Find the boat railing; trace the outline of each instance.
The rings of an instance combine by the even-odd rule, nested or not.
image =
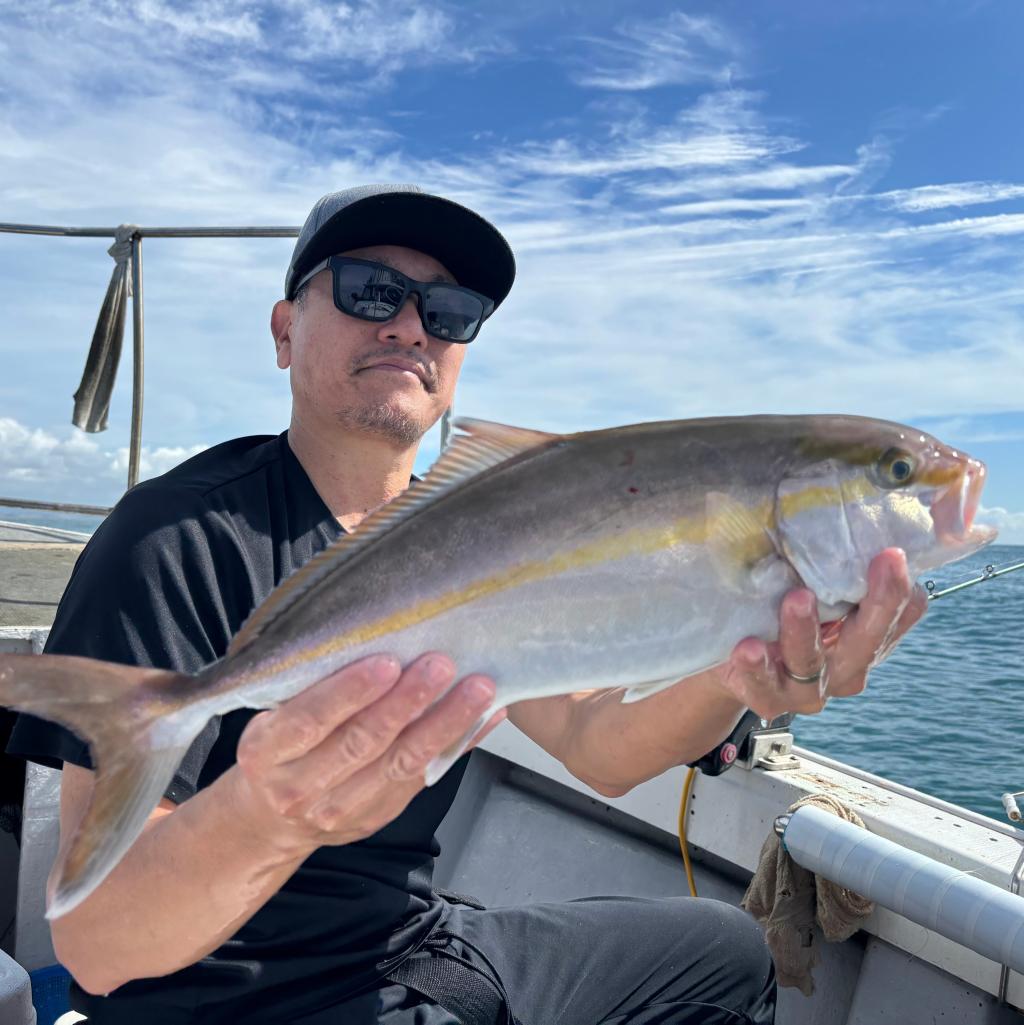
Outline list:
[[[120,355],[125,322],[125,303],[130,296],[132,302],[133,381],[127,489],[138,483],[141,454],[144,387],[144,304],[142,244],[144,238],[285,238],[298,236],[300,228],[291,226],[217,227],[146,227],[125,223],[116,227],[85,227],[0,223],[0,233],[53,236],[110,238],[115,242],[108,251],[115,261],[115,268],[100,312],[71,422],[91,434],[106,428],[106,410]],[[46,502],[13,498],[0,498],[0,505],[105,516],[110,511],[108,507]],[[447,438],[447,418],[443,427],[442,444]]]

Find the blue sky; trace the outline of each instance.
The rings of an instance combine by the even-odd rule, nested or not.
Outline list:
[[[989,462],[985,505],[1007,541],[1024,542],[1024,149],[1019,51],[1024,8],[1013,2],[795,3],[477,3],[170,0],[0,2],[0,221],[81,225],[299,224],[322,192],[369,181],[413,181],[476,207],[500,225],[518,254],[519,278],[511,296],[471,348],[456,405],[462,413],[554,430],[574,430],[639,420],[762,412],[850,412],[912,422]],[[277,432],[288,424],[288,381],[274,366],[267,319],[280,293],[290,240],[146,242],[146,473],[158,472],[201,447],[238,434]],[[87,436],[70,427],[71,402],[112,265],[103,241],[0,236],[4,373],[0,375],[0,495],[109,503],[124,485],[131,367],[124,363],[107,433]]]

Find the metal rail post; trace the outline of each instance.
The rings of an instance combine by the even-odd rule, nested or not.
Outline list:
[[[132,252],[132,268],[131,272],[133,323],[133,389],[127,490],[138,484],[140,465],[144,387],[144,326],[142,248],[142,238],[138,233],[131,238]]]

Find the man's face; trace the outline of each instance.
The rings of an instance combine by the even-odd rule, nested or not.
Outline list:
[[[390,439],[403,448],[416,443],[451,403],[466,345],[442,341],[426,334],[420,320],[416,297],[411,295],[392,319],[382,323],[368,322],[341,312],[333,303],[331,271],[327,268],[309,282],[303,303],[279,301],[271,315],[279,368],[290,369],[294,414],[304,420],[331,418],[347,427]],[[397,246],[379,245],[348,251],[345,255],[384,263],[416,280],[457,282],[439,261],[421,252]]]

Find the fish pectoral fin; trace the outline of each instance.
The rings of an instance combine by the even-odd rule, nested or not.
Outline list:
[[[630,703],[644,699],[669,688],[680,682],[682,675],[674,675],[670,677],[658,680],[635,684],[626,689],[621,699],[622,704]]]
[[[707,546],[718,577],[730,590],[749,595],[752,570],[767,559],[777,559],[777,552],[765,523],[754,511],[733,497],[723,492],[712,491],[706,496],[705,505],[707,521]]]

